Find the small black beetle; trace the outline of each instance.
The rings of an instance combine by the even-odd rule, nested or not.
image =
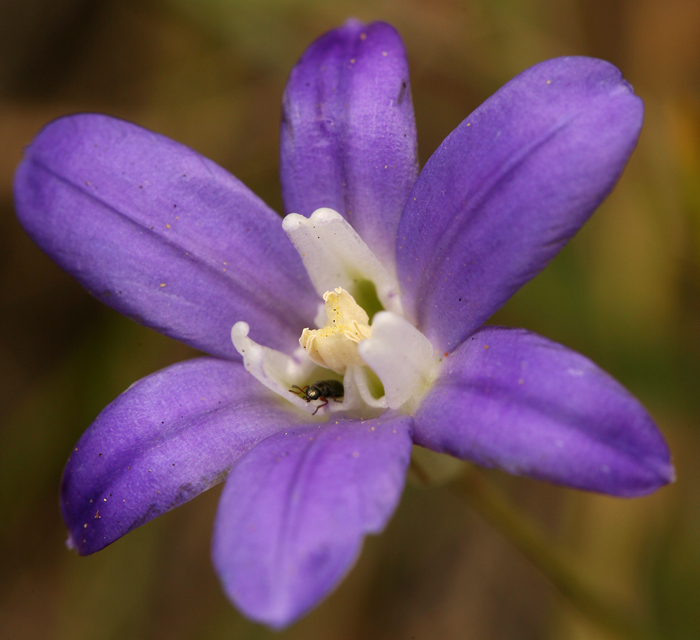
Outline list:
[[[319,399],[323,401],[315,410],[312,415],[315,415],[320,408],[325,407],[328,403],[328,397],[337,402],[344,396],[344,387],[342,382],[335,380],[323,380],[307,386],[301,387],[294,385],[289,391],[304,399],[307,403]]]

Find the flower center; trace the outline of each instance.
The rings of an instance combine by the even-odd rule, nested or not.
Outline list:
[[[298,347],[291,356],[257,344],[248,337],[249,327],[246,322],[237,322],[232,329],[232,338],[235,348],[243,356],[245,368],[263,384],[296,406],[314,415],[342,411],[361,418],[374,416],[386,409],[399,409],[406,412],[412,411],[436,374],[438,359],[426,337],[403,317],[398,285],[394,276],[384,267],[345,219],[331,209],[318,209],[308,219],[295,213],[288,215],[283,222],[283,228],[298,251],[314,287],[323,300],[316,318],[317,329],[304,328]],[[352,294],[358,295],[372,307],[380,308],[371,320],[364,308],[358,304]],[[322,404],[310,402],[320,397]],[[322,389],[329,389],[328,394],[322,395]],[[342,390],[342,402],[337,401]],[[327,402],[328,396],[336,402]]]
[[[357,365],[361,366],[365,364],[358,352],[358,344],[363,340],[369,339],[372,334],[367,313],[358,305],[353,297],[340,287],[324,293],[326,321],[322,328],[316,330],[304,329],[299,341],[312,360],[319,365],[343,375],[349,365]]]

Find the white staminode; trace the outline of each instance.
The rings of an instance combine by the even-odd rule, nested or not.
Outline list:
[[[358,417],[369,417],[384,409],[398,409],[410,413],[435,376],[438,360],[428,339],[417,329],[402,317],[398,286],[395,279],[381,264],[344,218],[331,209],[318,209],[308,219],[292,213],[283,220],[284,229],[299,252],[315,288],[325,300],[316,322],[320,329],[305,328],[300,338],[300,347],[290,356],[257,344],[248,337],[249,327],[244,321],[236,323],[231,332],[235,348],[243,357],[246,369],[264,385],[307,412],[314,412],[318,407],[288,391],[294,386],[300,387],[334,377],[330,370],[343,375],[344,395],[342,402],[329,402],[320,413],[342,411]],[[368,314],[348,292],[362,280],[374,283],[379,300],[388,311],[377,312],[370,327]],[[378,397],[382,385],[385,394]]]
[[[340,214],[329,208],[323,208],[315,210],[309,218],[293,213],[286,216],[283,221],[283,228],[300,255],[314,287],[320,297],[340,286],[350,293],[354,293],[356,284],[362,280],[373,282],[376,288],[378,299],[387,310],[402,314],[398,284],[393,276],[382,265],[369,248],[351,226]]]
[[[416,407],[411,405],[411,399],[419,399],[432,381],[436,360],[432,345],[423,334],[405,319],[392,312],[380,312],[375,315],[372,325],[372,336],[358,345],[358,351],[363,360],[374,372],[382,382],[384,389],[387,406],[392,409],[398,409],[408,402],[407,411],[411,411]]]
[[[262,346],[249,338],[249,325],[245,322],[238,322],[232,328],[231,335],[234,346],[243,359],[246,370],[260,382],[271,390],[303,409],[307,408],[305,400],[289,392],[292,386],[307,378],[317,366],[310,360],[303,349],[299,348],[293,357],[273,349]]]

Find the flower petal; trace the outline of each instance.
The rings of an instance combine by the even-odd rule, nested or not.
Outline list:
[[[250,451],[234,468],[224,488],[216,521],[213,544],[213,560],[228,597],[248,616],[276,628],[289,624],[315,605],[332,590],[349,569],[359,552],[364,534],[380,532],[399,501],[411,450],[410,418],[403,416],[364,421],[333,421],[323,426],[292,429],[269,438]]]
[[[473,335],[443,362],[441,375],[415,415],[414,439],[417,444],[489,467],[496,466],[514,474],[525,475],[578,488],[620,496],[644,495],[673,480],[674,474],[667,446],[648,413],[634,397],[612,378],[584,357],[544,338],[521,329],[486,327]]]
[[[281,132],[281,177],[286,211],[309,217],[316,209],[328,207],[342,214],[393,274],[396,230],[403,206],[417,174],[417,147],[406,54],[400,36],[390,25],[377,22],[366,25],[356,21],[348,21],[345,25],[326,34],[311,45],[291,72],[284,96]]]
[[[643,106],[614,65],[590,58],[560,58],[540,63],[517,76],[475,111],[448,136],[423,169],[410,196],[398,231],[397,266],[406,313],[439,350],[451,351],[488,318],[523,284],[536,275],[575,233],[615,185],[637,141],[643,117]]]
[[[185,502],[224,479],[235,461],[259,441],[280,430],[304,420],[304,416],[288,404],[275,401],[275,396],[246,372],[241,364],[210,358],[200,358],[174,365],[137,382],[104,409],[78,442],[65,468],[61,493],[61,509],[70,534],[70,545],[83,555],[97,551],[149,520]]]
[[[39,246],[99,299],[126,315],[197,348],[222,357],[239,359],[230,340],[230,329],[237,320],[249,322],[253,338],[273,348],[287,350],[294,347],[302,329],[313,320],[318,303],[299,256],[283,232],[280,218],[230,174],[185,146],[129,123],[99,115],[80,115],[59,119],[42,130],[27,151],[15,179],[15,195],[20,222]]]

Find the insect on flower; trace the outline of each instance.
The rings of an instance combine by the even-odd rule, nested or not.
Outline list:
[[[342,382],[335,380],[322,380],[310,385],[302,387],[295,385],[289,391],[297,395],[308,402],[319,400],[323,401],[323,404],[319,404],[312,415],[316,415],[317,411],[328,404],[328,397],[337,402],[341,402],[344,395],[344,387]]]

